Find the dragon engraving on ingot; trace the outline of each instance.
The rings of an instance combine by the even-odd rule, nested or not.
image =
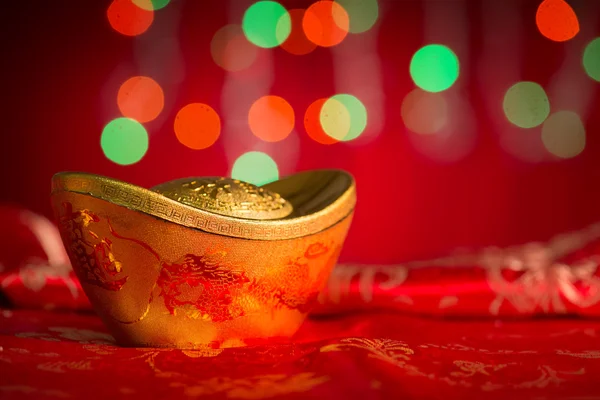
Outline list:
[[[342,248],[333,244],[327,245],[317,242],[310,245],[301,255],[290,259],[285,266],[286,273],[284,277],[276,276],[267,277],[260,280],[253,280],[248,289],[250,294],[277,309],[283,307],[303,313],[309,312],[317,302],[319,294]],[[311,281],[310,274],[310,262],[323,257],[330,254],[325,266],[316,278]]]
[[[122,272],[122,264],[115,257],[112,250],[112,241],[108,238],[101,238],[89,228],[92,223],[97,223],[101,220],[97,215],[86,209],[74,211],[70,203],[66,202],[62,204],[64,211],[59,219],[61,235],[66,236],[64,242],[69,244],[67,249],[75,271],[81,281],[107,290],[120,291],[128,278],[127,276],[118,277]]]
[[[283,268],[285,272],[265,279],[249,279],[245,272],[227,262],[227,252],[221,249],[206,250],[202,255],[187,254],[172,262],[164,259],[148,244],[140,240],[123,236],[115,231],[108,217],[106,222],[112,236],[117,239],[132,242],[140,246],[156,258],[158,275],[150,291],[146,308],[137,318],[129,320],[114,319],[121,323],[129,324],[141,321],[148,315],[151,305],[156,297],[161,297],[169,313],[173,315],[181,314],[193,319],[200,319],[213,322],[222,322],[246,315],[247,311],[236,298],[249,295],[257,302],[276,308],[283,307],[305,313],[316,303],[318,294],[341,249],[332,242],[328,245],[318,242],[310,244],[300,255],[290,258]],[[88,210],[73,211],[71,203],[63,203],[66,213],[60,218],[62,231],[66,236],[73,265],[82,282],[98,286],[105,290],[120,291],[127,281],[127,276],[119,278],[123,273],[123,265],[116,259],[112,249],[113,242],[108,238],[102,238],[89,229],[90,224],[102,222],[100,217]],[[310,262],[327,256],[326,266],[310,283]]]
[[[216,213],[221,215],[251,219],[266,220],[284,218],[292,212],[292,205],[278,194],[252,184],[229,178],[199,178],[197,179],[182,179],[169,182],[156,186],[152,190],[180,203],[196,208]]]

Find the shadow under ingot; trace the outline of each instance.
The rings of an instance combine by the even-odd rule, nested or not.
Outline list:
[[[299,173],[260,187],[236,180],[218,177],[184,178],[146,189],[114,179],[86,173],[61,173],[53,176],[51,197],[54,212],[75,272],[96,311],[121,345],[188,348],[209,347],[232,347],[292,337],[316,302],[337,260],[350,225],[356,200],[354,179],[348,174],[337,170],[319,170]]]

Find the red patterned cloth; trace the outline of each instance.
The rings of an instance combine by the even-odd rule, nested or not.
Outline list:
[[[193,398],[210,394],[214,398],[408,398],[470,398],[483,395],[491,399],[600,399],[600,386],[594,382],[600,370],[600,319],[582,319],[575,316],[600,317],[600,288],[598,270],[600,250],[600,228],[596,225],[571,234],[558,236],[547,244],[533,244],[507,249],[488,249],[438,260],[395,266],[368,266],[338,265],[320,302],[319,316],[307,321],[294,339],[288,343],[215,350],[191,350],[139,349],[118,347],[93,312],[72,272],[53,223],[26,210],[0,209],[0,294],[9,302],[0,309],[0,399],[45,398]],[[525,317],[567,315],[571,318],[524,319]]]
[[[523,322],[463,321],[445,321],[392,314],[372,314],[306,322],[293,343],[256,347],[202,351],[124,348],[116,346],[98,318],[92,315],[53,313],[45,311],[0,311],[0,399],[86,398],[90,399],[171,398],[176,399],[201,397],[240,399],[276,398],[417,399],[462,399],[466,398],[507,399],[594,399],[600,396],[597,377],[600,372],[600,322],[571,320]]]

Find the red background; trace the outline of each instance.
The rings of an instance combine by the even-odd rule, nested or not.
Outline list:
[[[425,1],[381,1],[377,51],[380,58],[384,96],[384,125],[381,134],[373,141],[358,139],[355,143],[324,146],[309,139],[301,123],[304,111],[313,100],[334,94],[331,51],[321,48],[302,58],[275,48],[273,93],[285,97],[296,110],[298,165],[281,170],[282,175],[311,168],[344,168],[356,176],[359,198],[354,223],[341,259],[346,262],[387,263],[438,256],[462,246],[508,245],[533,240],[545,240],[557,232],[580,228],[600,218],[600,142],[599,83],[589,80],[593,88],[590,111],[586,117],[587,145],[583,153],[567,161],[548,160],[536,163],[523,161],[502,149],[498,136],[509,127],[484,105],[495,101],[501,111],[502,94],[490,91],[494,82],[481,79],[482,55],[490,51],[484,39],[488,33],[480,1],[429,2],[449,8],[465,4],[467,25],[447,26],[448,30],[465,29],[470,60],[462,66],[459,81],[476,117],[475,148],[458,161],[442,163],[422,154],[408,138],[400,113],[402,99],[414,86],[407,71],[411,55],[424,44]],[[219,0],[182,2],[174,0],[170,6],[184,7],[176,31],[184,66],[183,70],[172,69],[168,63],[136,62],[135,38],[124,37],[111,29],[105,16],[109,1],[51,1],[19,0],[4,8],[2,25],[4,121],[0,138],[0,201],[13,202],[49,215],[49,180],[55,172],[76,169],[110,176],[148,187],[178,177],[194,175],[228,175],[231,167],[224,155],[223,139],[207,150],[195,151],[180,145],[173,132],[173,119],[178,109],[193,101],[205,102],[220,112],[220,98],[225,72],[212,61],[209,48],[212,35],[226,23],[239,22],[240,16],[229,12],[226,3]],[[165,90],[166,106],[160,118],[146,125],[150,136],[149,152],[141,162],[127,167],[117,166],[104,157],[99,144],[101,129],[111,119],[119,116],[116,100],[117,86],[131,75],[152,74]],[[600,14],[591,1],[570,2],[579,14],[587,15],[582,31],[571,43],[554,43],[540,35],[534,23],[538,1],[510,1],[519,11],[519,20],[499,21],[506,29],[493,33],[500,42],[507,32],[519,26],[521,37],[519,44],[521,80],[533,80],[546,87],[562,65],[568,45],[583,47],[600,32]],[[161,38],[161,16],[159,12],[148,34]],[[281,1],[288,8],[308,6],[310,1]],[[278,161],[277,143],[269,153]],[[510,61],[515,53],[499,55]],[[442,28],[437,33],[441,41],[445,33]],[[233,134],[251,135],[250,130]],[[495,66],[500,73],[504,65]]]

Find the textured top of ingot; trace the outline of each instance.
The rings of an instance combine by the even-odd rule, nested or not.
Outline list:
[[[202,178],[188,178],[171,181],[156,186],[150,189],[178,202],[200,209],[222,215],[234,217],[258,220],[267,220],[280,219],[289,215],[293,209],[292,205],[278,194],[265,188],[258,187],[252,184],[233,179],[220,177],[204,177]]]
[[[228,210],[218,188],[214,194],[218,201],[196,202],[189,198],[185,202],[186,194],[201,186],[198,182],[206,180],[213,182],[219,180],[221,186],[227,185],[228,178],[190,178],[161,184],[150,190],[115,179],[88,173],[74,172],[57,173],[52,180],[52,196],[58,196],[63,191],[96,198],[170,222],[211,233],[253,240],[286,240],[310,235],[329,228],[352,215],[356,201],[356,192],[354,180],[350,174],[339,170],[317,170],[301,172],[254,189],[263,195],[257,197],[259,205],[254,206],[243,206],[235,211]],[[231,196],[237,198],[234,203],[241,204],[254,193],[243,190],[254,185],[240,182],[234,190],[242,192]],[[185,193],[179,193],[180,189],[172,190],[183,182],[198,181],[185,189]],[[244,211],[244,207],[255,212],[253,217]],[[209,189],[207,185],[197,191],[208,193]],[[215,185],[207,196],[212,196]]]

